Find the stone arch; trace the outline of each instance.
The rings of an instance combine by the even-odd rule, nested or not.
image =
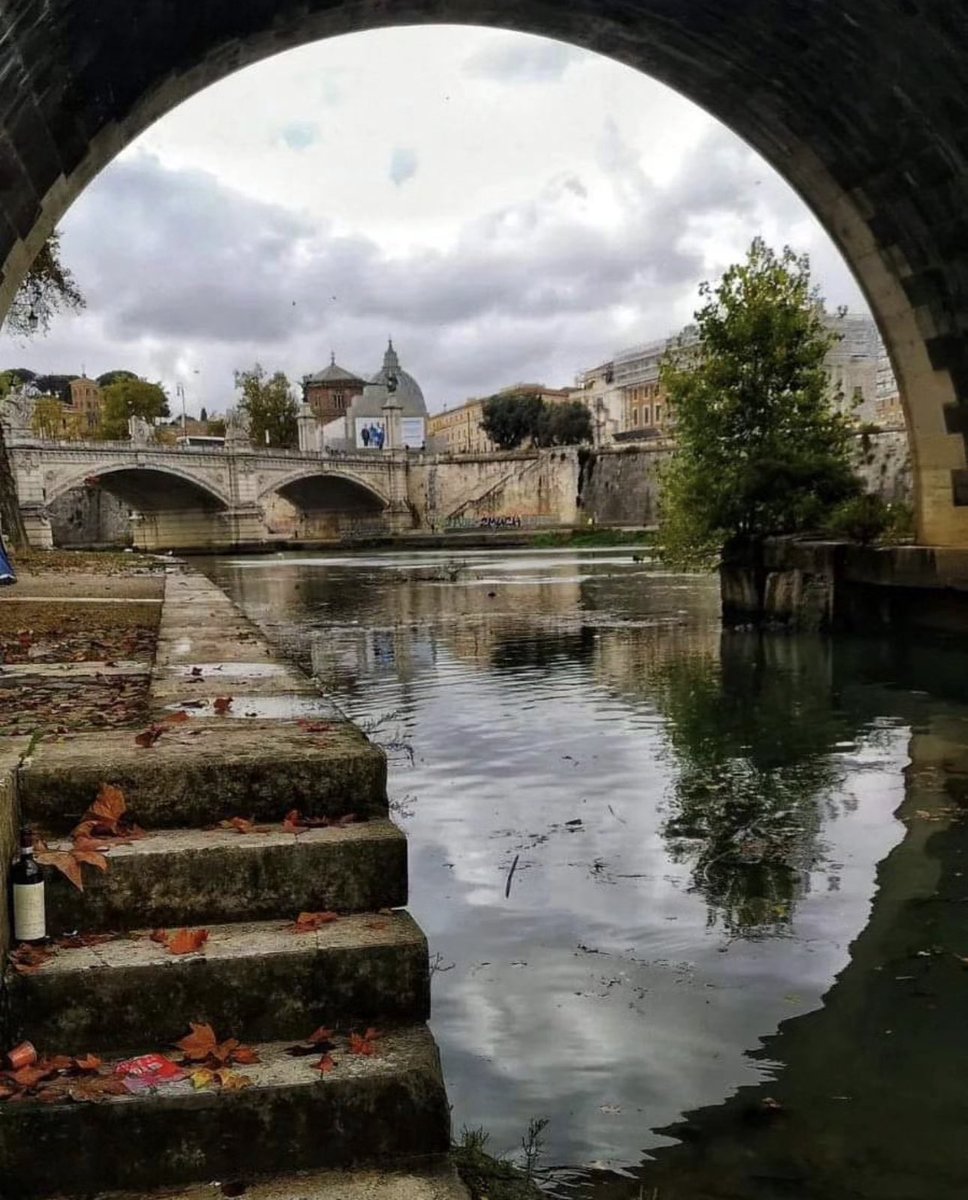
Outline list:
[[[125,474],[129,476],[162,476],[181,481],[189,487],[196,497],[200,492],[205,507],[213,511],[225,510],[231,506],[228,499],[189,471],[174,466],[139,463],[118,463],[114,461],[102,464],[92,464],[83,470],[58,480],[55,486],[46,492],[45,503],[52,503],[74,489],[84,486],[87,481],[113,475]]]
[[[145,127],[199,89],[258,59],[319,38],[395,23],[445,22],[499,26],[556,38],[609,55],[672,86],[717,116],[752,145],[799,191],[840,247],[866,294],[893,360],[904,400],[914,459],[919,536],[929,544],[968,544],[968,216],[968,138],[963,84],[968,35],[959,0],[941,0],[930,6],[891,0],[845,0],[837,4],[763,5],[762,0],[596,0],[404,0],[391,8],[350,0],[212,0],[175,19],[168,6],[100,0],[96,8],[49,0],[41,17],[27,0],[15,0],[0,17],[4,186],[0,202],[1,313],[44,239],[88,181]]]
[[[274,493],[282,493],[301,483],[310,483],[317,480],[323,483],[327,480],[339,481],[343,484],[348,484],[366,493],[382,508],[389,504],[389,498],[367,478],[362,478],[349,471],[322,470],[319,466],[313,465],[292,471],[268,484],[259,494],[258,501],[261,503]]]

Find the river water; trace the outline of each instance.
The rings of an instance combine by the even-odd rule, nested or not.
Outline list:
[[[554,1191],[653,1200],[712,1197],[962,1197],[968,1194],[968,1164],[961,1141],[968,1105],[968,877],[962,805],[968,798],[968,665],[958,646],[722,632],[715,579],[668,574],[624,548],[610,551],[471,551],[455,553],[296,554],[212,560],[206,569],[276,641],[315,674],[332,698],[389,750],[392,813],[410,837],[411,909],[428,936],[434,969],[432,1026],[441,1050],[455,1126],[489,1130],[491,1150],[517,1152],[530,1119],[545,1118],[542,1159]]]

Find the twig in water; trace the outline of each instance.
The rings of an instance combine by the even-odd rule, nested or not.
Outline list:
[[[505,897],[507,899],[510,893],[511,885],[514,874],[517,867],[520,855],[518,853],[514,859],[510,869],[506,880]]]

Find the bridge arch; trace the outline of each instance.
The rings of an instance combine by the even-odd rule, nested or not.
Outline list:
[[[315,489],[322,499],[327,481],[334,481],[334,485],[347,495],[352,488],[361,493],[360,500],[371,508],[385,508],[389,503],[389,497],[369,479],[347,470],[322,469],[317,465],[310,465],[290,472],[269,482],[259,494],[258,499],[261,504],[273,494],[282,494],[287,498],[301,495],[308,499]]]
[[[391,7],[347,0],[211,0],[176,19],[170,7],[102,0],[94,7],[48,0],[39,21],[34,5],[11,2],[0,16],[0,73],[8,98],[3,108],[4,187],[0,199],[0,313],[4,311],[33,257],[64,212],[93,176],[150,123],[197,91],[249,63],[315,39],[396,23],[444,22],[498,26],[556,38],[610,56],[671,85],[715,115],[751,144],[797,189],[838,244],[867,296],[893,360],[904,400],[914,462],[919,536],[929,544],[968,544],[968,216],[968,139],[963,87],[968,38],[960,1],[852,0],[831,3],[764,5],[761,0],[537,0],[403,0]]]
[[[192,505],[213,512],[228,509],[230,500],[186,469],[169,464],[108,462],[103,464],[91,464],[84,469],[57,479],[50,488],[46,489],[45,502],[49,505],[73,490],[91,484],[99,484],[106,478],[112,481],[105,489],[117,495],[132,507],[142,510],[146,501],[148,511],[186,507],[178,501],[190,501]],[[153,494],[152,485],[161,489]]]

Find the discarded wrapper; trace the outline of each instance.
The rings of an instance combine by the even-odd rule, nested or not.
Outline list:
[[[151,1053],[118,1063],[115,1068],[115,1074],[120,1075],[128,1091],[133,1093],[174,1083],[186,1078],[186,1073],[172,1061],[163,1055]]]
[[[38,1056],[36,1049],[29,1041],[24,1041],[9,1051],[7,1057],[12,1070],[16,1071],[36,1063]]]

